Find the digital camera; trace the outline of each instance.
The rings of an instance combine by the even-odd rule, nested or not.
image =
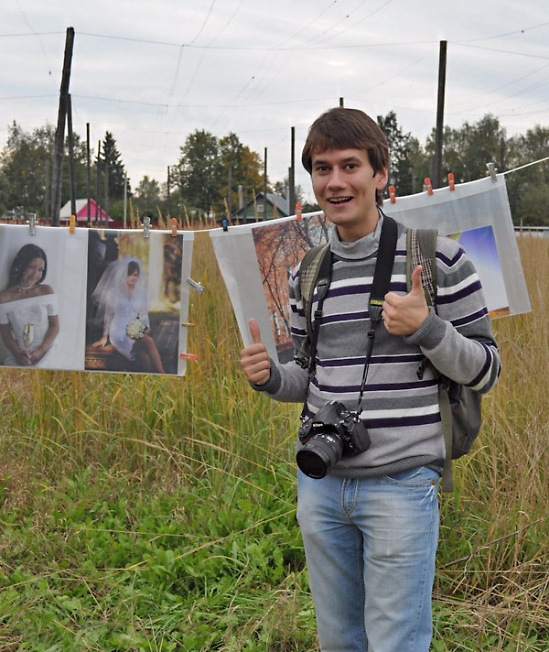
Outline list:
[[[349,411],[344,405],[335,401],[323,405],[314,416],[306,419],[299,430],[299,438],[303,446],[296,454],[296,461],[300,470],[311,478],[320,479],[343,457],[350,457],[355,456],[367,450],[370,445],[370,439],[366,427],[356,412]]]

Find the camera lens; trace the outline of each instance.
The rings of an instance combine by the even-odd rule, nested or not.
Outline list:
[[[308,441],[296,454],[296,459],[298,466],[303,473],[314,479],[320,479],[324,477],[329,469],[332,467],[341,459],[343,447],[343,443],[339,437],[327,434],[319,434]]]

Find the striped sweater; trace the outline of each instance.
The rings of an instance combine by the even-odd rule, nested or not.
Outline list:
[[[417,331],[409,336],[391,336],[382,325],[378,325],[361,408],[361,417],[367,426],[371,441],[369,449],[358,456],[343,458],[329,473],[345,477],[371,477],[427,465],[437,469],[441,465],[445,454],[438,398],[438,387],[431,366],[427,365],[423,373],[418,373],[426,357],[440,373],[481,393],[487,392],[496,382],[500,368],[500,360],[480,282],[474,267],[459,244],[448,238],[439,237],[437,241],[437,306]],[[271,362],[271,377],[265,385],[253,387],[280,401],[307,402],[305,414],[313,414],[328,401],[338,400],[351,410],[357,409],[365,359],[367,334],[370,329],[368,303],[381,231],[382,217],[373,233],[353,243],[339,241],[336,229],[332,230],[330,246],[334,256],[331,285],[324,304],[317,348],[316,371],[309,388],[307,372],[294,361],[281,365]],[[298,266],[290,276],[291,329],[295,352],[306,336],[306,323],[300,294]],[[390,287],[390,291],[406,294],[406,228],[399,224],[399,233]],[[313,314],[317,303],[313,300]]]

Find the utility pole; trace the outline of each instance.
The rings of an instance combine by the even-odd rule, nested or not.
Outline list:
[[[59,226],[59,222],[61,203],[62,181],[62,167],[64,136],[67,113],[68,99],[72,58],[74,39],[74,27],[67,28],[62,76],[60,88],[60,94],[57,126],[54,145],[54,162],[52,192],[52,226]]]
[[[99,196],[100,174],[101,152],[101,141],[98,141],[98,146],[96,166],[96,177],[95,200],[95,225],[97,228],[98,216],[98,206]]]
[[[86,122],[86,155],[87,177],[87,227],[89,228],[91,225],[91,208],[90,204],[91,194],[91,173],[90,150],[90,124]]]
[[[442,160],[443,140],[444,118],[445,85],[446,77],[447,45],[447,41],[440,41],[439,60],[438,85],[437,110],[435,140],[435,148],[433,165],[432,182],[433,188],[440,188],[442,181]]]
[[[170,167],[168,164],[167,169],[167,187],[166,185],[167,191],[167,213],[170,218],[171,216],[171,212],[170,208],[171,204],[171,174]]]
[[[127,217],[128,183],[127,175],[125,172],[124,177],[124,182],[123,205],[123,228],[126,229],[127,225]]]
[[[229,166],[228,171],[228,176],[227,183],[228,187],[227,194],[227,205],[228,217],[232,222],[232,166]]]
[[[292,215],[295,214],[296,195],[295,190],[295,127],[291,127],[291,164],[289,170],[289,193],[288,202],[288,215]]]
[[[267,147],[264,150],[264,182],[263,213],[263,219],[267,221]]]
[[[70,191],[70,195],[71,215],[76,216],[76,177],[75,172],[74,149],[73,127],[72,116],[72,104],[71,95],[68,93],[67,102],[67,119],[68,135],[69,157],[69,169]]]
[[[104,219],[105,223],[105,228],[108,228],[109,197],[109,162],[107,158],[107,152],[104,146],[104,160],[105,172],[104,181],[105,203],[104,207],[105,215]]]

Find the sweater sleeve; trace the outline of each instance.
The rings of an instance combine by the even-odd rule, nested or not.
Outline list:
[[[417,331],[406,339],[411,343],[419,345],[424,354],[439,372],[450,379],[470,387],[480,393],[486,393],[495,383],[499,375],[501,362],[497,345],[495,341],[480,280],[473,264],[464,251],[456,242],[447,238],[439,238],[437,242],[437,290],[436,311],[431,308],[429,316]]]

